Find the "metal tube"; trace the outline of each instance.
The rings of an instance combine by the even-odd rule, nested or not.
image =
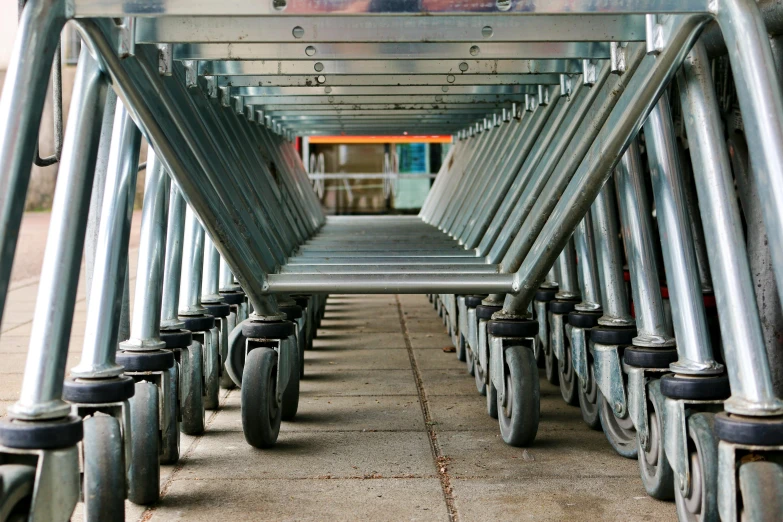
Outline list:
[[[92,296],[89,302],[82,357],[79,365],[72,369],[71,375],[78,378],[106,378],[122,374],[123,368],[115,363],[123,290],[123,281],[127,273],[128,245],[138,167],[138,162],[141,134],[122,104],[117,103],[109,166],[102,211],[92,289]]]
[[[610,326],[626,326],[634,324],[630,312],[624,282],[622,249],[619,239],[619,226],[617,219],[616,198],[613,183],[609,180],[598,195],[591,208],[593,219],[592,223],[596,240],[596,249],[598,265],[598,271],[603,299],[603,315],[598,321],[599,325]]]
[[[458,188],[446,202],[447,207],[443,217],[439,224],[440,229],[453,236],[453,223],[457,219],[460,210],[465,203],[471,201],[474,196],[473,188],[483,177],[484,172],[481,167],[486,163],[488,157],[492,156],[502,140],[504,133],[499,129],[492,127],[483,131],[482,136],[485,136],[482,146],[472,158],[470,163],[465,166],[463,178]]]
[[[683,72],[678,75],[679,90],[690,148],[711,271],[716,275],[713,282],[718,309],[721,314],[720,326],[732,395],[723,405],[727,412],[745,415],[778,415],[783,413],[783,403],[775,397],[751,276],[727,149],[724,143],[718,105],[708,66],[709,60],[703,44],[697,43],[683,63]]]
[[[158,120],[148,104],[148,98],[141,96],[133,81],[144,79],[129,74],[124,67],[135,59],[119,61],[98,23],[91,20],[80,20],[75,23],[83,37],[103,58],[103,62],[111,76],[121,98],[126,102],[129,109],[145,130],[145,135],[153,145],[165,167],[178,182],[186,185],[189,191],[188,200],[196,206],[210,228],[210,235],[218,240],[219,251],[235,269],[256,312],[270,316],[278,313],[275,297],[263,293],[265,274],[262,252],[252,246],[237,227],[217,228],[219,211],[224,211],[237,222],[242,222],[243,214],[234,206],[228,206],[219,202],[214,191],[205,190],[200,183],[211,185],[218,183],[197,150],[178,134],[166,134],[163,129],[178,119],[166,111],[166,117]],[[223,192],[229,201],[240,200],[235,188],[230,186],[230,193]],[[176,150],[187,150],[193,154],[182,157]]]
[[[490,220],[482,226],[477,228],[473,235],[468,241],[467,245],[472,245],[471,248],[476,248],[479,255],[484,257],[489,252],[497,237],[505,226],[509,217],[514,210],[520,197],[527,185],[532,171],[528,162],[531,154],[536,155],[536,148],[540,146],[540,136],[556,107],[561,104],[554,102],[542,107],[538,107],[533,114],[526,118],[527,122],[525,138],[525,142],[521,151],[514,180],[505,192],[502,202],[498,204]]]
[[[581,293],[582,301],[575,308],[581,311],[596,311],[601,309],[601,295],[597,269],[596,254],[593,237],[593,227],[591,214],[589,211],[577,227],[574,234],[574,241],[578,263],[577,263],[579,286]],[[547,276],[550,279],[551,269]]]
[[[481,273],[477,274],[410,273],[398,274],[374,274],[270,274],[268,278],[267,291],[271,293],[367,293],[390,294],[395,293],[418,294],[424,293],[463,294],[474,294],[492,292],[503,293],[515,291],[512,274]]]
[[[178,308],[180,289],[185,221],[185,208],[186,204],[177,184],[172,181],[169,198],[165,255],[161,315],[161,330],[176,330],[184,328],[184,323],[178,317]]]
[[[776,75],[775,64],[764,22],[755,0],[727,0],[719,3],[717,17],[727,48],[732,70],[753,166],[752,171],[758,185],[761,202],[779,294],[783,297],[783,183],[779,183],[783,176],[783,95]]]
[[[615,179],[617,189],[623,236],[625,242],[636,321],[637,335],[633,340],[634,346],[663,348],[674,346],[675,340],[666,319],[663,300],[660,289],[659,272],[655,252],[653,234],[652,215],[642,174],[642,170],[638,140],[633,140],[628,148],[616,170]]]
[[[458,240],[468,218],[473,215],[486,211],[480,203],[483,192],[491,184],[493,179],[498,175],[497,162],[507,154],[506,148],[512,141],[516,141],[514,134],[514,128],[510,125],[501,123],[500,127],[492,127],[490,131],[494,140],[488,149],[482,161],[476,165],[468,184],[460,191],[461,201],[457,202],[450,222],[447,226],[451,236]]]
[[[571,232],[581,220],[631,141],[636,135],[648,113],[696,38],[698,31],[708,19],[699,15],[669,16],[670,29],[668,45],[656,56],[646,56],[634,73],[589,150],[546,220],[531,247],[517,252],[523,261],[517,271],[517,284],[520,289],[516,296],[506,296],[503,315],[525,314],[537,288],[559,252],[565,245]]]
[[[154,149],[150,146],[147,153],[147,162],[145,188],[143,203],[135,294],[135,303],[129,339],[121,343],[121,349],[136,351],[157,350],[167,346],[160,338],[161,315],[164,272],[164,258],[167,241],[166,233],[170,179],[156,155]]]
[[[580,297],[576,267],[576,253],[573,238],[570,238],[557,260],[558,269],[560,273],[559,290],[556,295],[556,299],[579,299]]]
[[[37,150],[40,122],[48,88],[47,82],[55,53],[58,48],[60,32],[65,22],[65,2],[58,0],[37,0],[26,5],[22,12],[0,100],[0,204],[0,322],[3,313],[33,161]]]
[[[239,285],[237,285],[234,279],[234,276],[228,264],[222,256],[220,256],[220,291],[235,291],[240,289]]]
[[[81,263],[90,197],[101,131],[101,116],[104,109],[108,82],[87,50],[82,48],[77,68],[67,130],[63,147],[40,281],[20,398],[8,411],[13,418],[30,420],[67,416],[71,406],[61,401],[61,396]]]
[[[674,372],[687,374],[721,373],[724,367],[715,361],[712,352],[693,245],[691,231],[687,218],[687,211],[668,98],[665,92],[650,114],[644,128],[650,166],[658,226],[670,299],[674,329],[678,350],[678,360],[670,366]]]
[[[204,241],[204,255],[202,285],[202,302],[221,302],[221,297],[219,294],[219,282],[220,260],[214,244],[207,235]]]
[[[204,252],[204,230],[190,206],[188,206],[185,215],[185,227],[183,247],[183,258],[179,302],[179,315],[183,316],[204,315],[208,312],[201,304],[201,290]]]

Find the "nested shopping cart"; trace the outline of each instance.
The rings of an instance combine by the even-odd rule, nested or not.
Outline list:
[[[123,517],[125,498],[143,505],[158,500],[159,464],[179,459],[179,434],[204,431],[204,410],[217,408],[219,387],[240,386],[244,435],[255,448],[273,447],[282,422],[295,417],[305,360],[329,293],[428,293],[448,328],[507,444],[534,445],[539,423],[539,365],[591,427],[603,429],[618,454],[638,459],[645,488],[654,498],[676,498],[680,519],[765,520],[779,516],[783,497],[783,403],[776,397],[772,376],[783,359],[768,356],[768,310],[756,304],[762,290],[779,297],[783,282],[783,99],[768,32],[778,33],[779,6],[747,0],[623,1],[441,0],[135,0],[29,0],[22,5],[19,29],[0,103],[0,304],[3,310],[27,190],[50,73],[66,23],[83,41],[61,154],[55,199],[21,396],[0,424],[0,519],[68,520],[83,491],[86,519],[113,520]],[[318,134],[451,134],[453,143],[419,216],[325,216],[293,140]],[[128,242],[142,136],[148,145],[134,308],[127,307]],[[90,304],[81,361],[65,375],[81,256],[86,256]]]

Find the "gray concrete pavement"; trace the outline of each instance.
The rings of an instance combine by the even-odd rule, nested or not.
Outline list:
[[[647,498],[640,481],[636,462],[617,457],[602,434],[584,426],[578,409],[564,405],[558,389],[541,380],[542,410],[538,439],[530,449],[511,448],[500,440],[497,422],[486,415],[485,399],[477,394],[474,383],[454,354],[442,351],[450,343],[441,322],[424,296],[332,296],[313,350],[307,353],[298,419],[283,424],[278,445],[273,450],[256,450],[246,444],[241,430],[239,390],[223,391],[220,410],[208,413],[208,428],[201,437],[182,437],[182,460],[175,466],[164,466],[161,472],[162,501],[148,508],[127,504],[127,520],[448,520],[450,516],[459,520],[675,520],[674,505]],[[18,397],[37,287],[35,276],[17,277],[11,289],[0,341],[0,414]],[[78,360],[85,318],[85,297],[80,289],[68,367]],[[22,235],[29,263],[40,265],[44,239]],[[73,520],[82,519],[80,506]]]
[[[615,455],[601,432],[592,431],[583,424],[578,409],[564,405],[558,390],[542,379],[542,419],[538,442],[529,449],[510,448],[499,439],[497,422],[485,414],[485,400],[476,393],[474,382],[454,354],[442,351],[450,343],[437,316],[423,296],[332,296],[314,349],[306,353],[307,365],[297,421],[283,424],[278,446],[266,452],[249,447],[242,436],[238,390],[225,393],[221,409],[211,416],[207,432],[190,443],[180,464],[163,479],[164,499],[140,515],[140,520],[448,520],[450,515],[460,520],[674,520],[674,506],[647,498],[638,475],[637,463]]]

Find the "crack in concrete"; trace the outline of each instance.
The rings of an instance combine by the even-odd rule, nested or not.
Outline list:
[[[408,353],[421,407],[433,457],[450,521],[457,522],[459,518],[456,508],[451,483],[451,478],[448,472],[449,457],[443,455],[431,417],[427,396],[423,383],[423,379],[413,350],[405,318],[399,296],[395,295],[400,324],[405,342],[406,349]]]

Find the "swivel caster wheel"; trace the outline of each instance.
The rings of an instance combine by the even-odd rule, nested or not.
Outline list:
[[[467,353],[469,350],[467,343],[464,336],[460,333],[459,337],[459,341],[457,347],[457,357],[459,361],[463,362],[467,362]]]
[[[717,498],[718,482],[718,458],[717,447],[718,441],[713,430],[714,413],[697,413],[690,416],[687,420],[687,430],[689,451],[688,455],[690,471],[690,483],[683,488],[675,480],[674,494],[678,517],[680,521],[694,522],[718,520]]]
[[[466,367],[468,375],[475,376],[475,360],[473,352],[471,348],[467,345],[466,356]]]
[[[602,429],[601,424],[599,404],[602,399],[601,393],[594,376],[593,364],[591,355],[588,352],[588,376],[587,383],[579,380],[576,387],[578,388],[578,401],[583,420],[587,426],[594,430],[600,431]]]
[[[554,352],[550,345],[549,353],[544,352],[544,364],[545,374],[547,381],[551,384],[555,386],[559,386],[559,378],[558,363],[557,359],[554,354]]]
[[[105,414],[97,413],[83,420],[84,435],[82,448],[83,460],[83,490],[85,521],[125,520],[126,475],[123,442],[120,423],[116,418]]]
[[[660,380],[654,380],[647,385],[648,402],[647,406],[648,412],[647,424],[648,428],[648,439],[645,445],[640,439],[638,443],[638,459],[642,481],[648,494],[652,497],[661,500],[670,500],[674,498],[674,478],[672,469],[669,463],[664,450],[664,434],[663,427],[664,405],[664,398],[660,391]]]
[[[289,380],[282,397],[281,410],[281,419],[286,421],[293,420],[297,412],[300,392],[300,368],[301,362],[297,357],[293,357],[292,362]]]
[[[539,338],[535,337],[533,341],[533,351],[536,362],[538,368],[545,368],[545,353],[543,347]]]
[[[34,466],[14,464],[0,465],[0,520],[11,522],[23,522],[28,520],[32,503],[34,486],[36,475],[36,470]]]
[[[498,395],[497,390],[490,380],[490,382],[487,386],[486,390],[487,408],[487,413],[490,417],[494,419],[498,419]]]
[[[739,469],[739,485],[742,502],[742,509],[740,517],[743,522],[762,522],[778,520],[783,512],[783,467],[780,463],[765,461],[757,461],[742,464]]]
[[[260,347],[252,350],[246,356],[243,372],[241,391],[241,410],[243,430],[246,441],[252,446],[261,449],[273,447],[277,440],[280,428],[282,413],[282,408],[276,399],[277,392],[276,388],[278,364],[277,352],[271,348]]]
[[[160,467],[159,462],[159,394],[157,386],[150,382],[143,381],[135,383],[135,395],[129,400],[130,416],[130,422],[132,427],[131,446],[131,460],[128,473],[128,500],[139,505],[146,505],[156,502],[159,498]]]
[[[205,394],[204,405],[205,409],[214,410],[219,407],[220,379],[220,365],[221,361],[218,343],[219,334],[217,328],[214,328],[209,331],[204,333],[206,343],[203,344],[204,366]]]
[[[540,405],[540,397],[538,371],[532,350],[523,346],[507,347],[505,353],[505,381],[506,391],[504,400],[497,399],[498,417],[501,435],[504,441],[511,446],[519,447],[528,446],[534,441],[539,423]]]
[[[599,411],[601,424],[607,439],[615,451],[620,455],[626,458],[633,459],[638,458],[638,447],[636,439],[636,430],[627,412],[620,418],[617,417],[606,399],[601,395],[599,403]]]
[[[476,359],[473,366],[474,370],[473,374],[475,379],[475,383],[478,393],[483,396],[487,396],[486,384],[485,380],[484,371]]]
[[[557,361],[558,378],[561,395],[566,404],[574,406],[579,405],[579,399],[578,394],[580,385],[576,374],[573,367],[571,353],[571,346],[568,335],[564,335],[564,340],[563,361]]]
[[[180,349],[180,400],[182,421],[181,426],[181,432],[190,435],[198,435],[204,432],[205,426],[205,411],[203,397],[203,365],[202,344],[194,341],[185,349]]]
[[[161,464],[173,464],[178,462],[180,454],[180,422],[179,417],[180,413],[179,398],[179,363],[175,363],[173,367],[168,370],[169,374],[167,395],[171,398],[164,404],[168,410],[167,415],[168,425],[161,427],[162,435],[162,449],[160,459]]]

